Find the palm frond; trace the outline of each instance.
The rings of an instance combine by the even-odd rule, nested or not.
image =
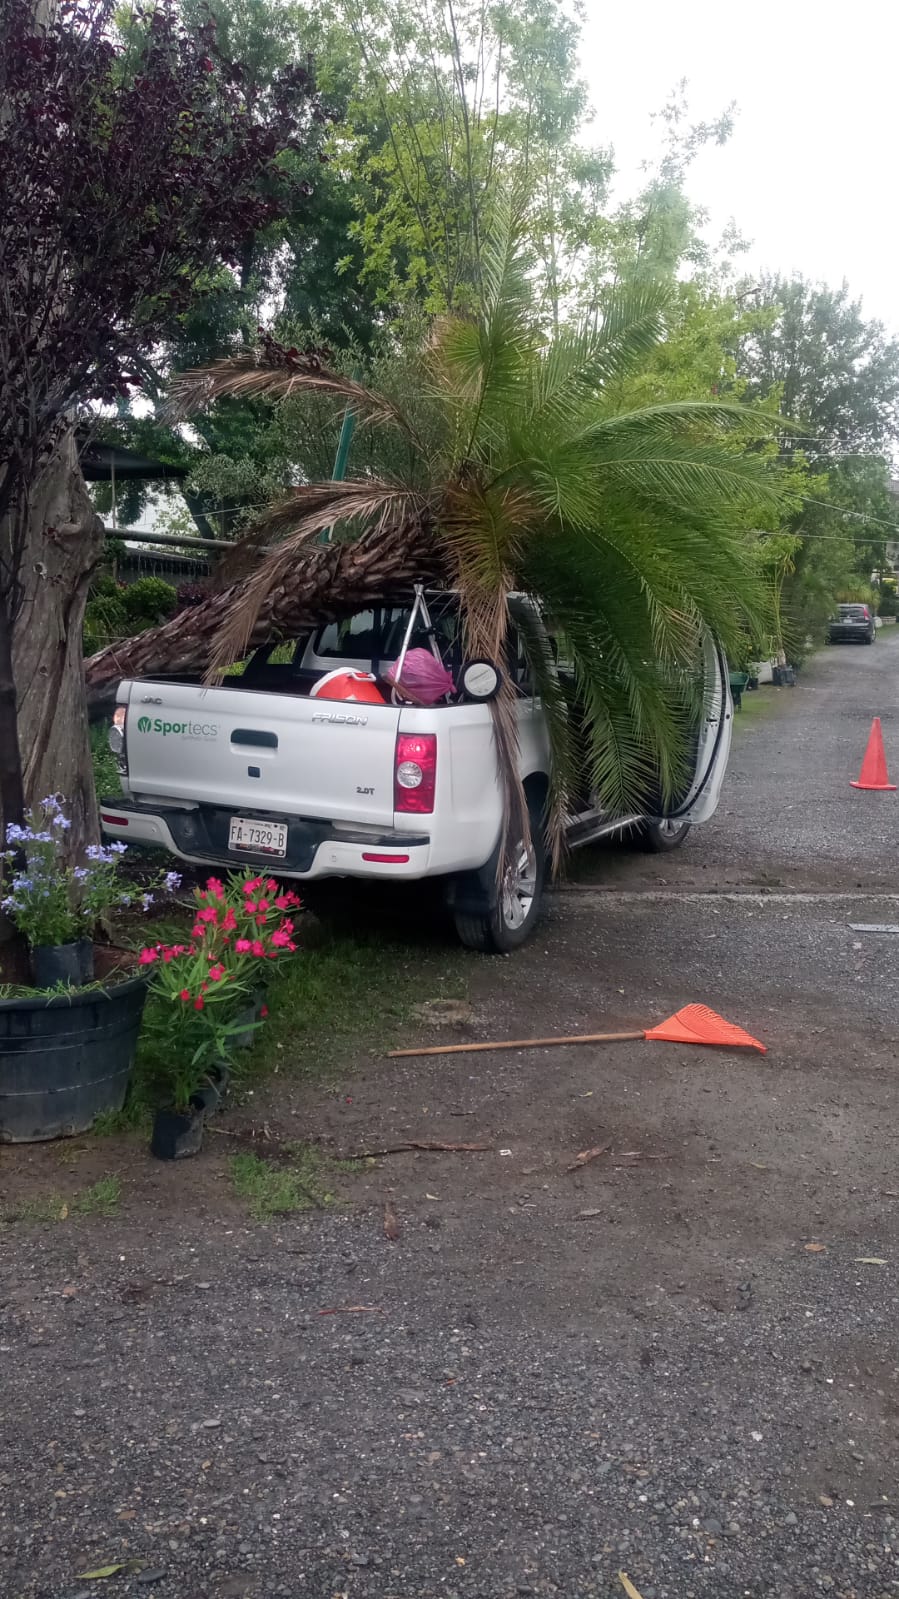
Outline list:
[[[523,540],[538,513],[531,498],[519,490],[488,491],[471,471],[447,487],[440,510],[440,538],[447,552],[452,584],[459,597],[463,626],[463,644],[467,657],[507,662],[510,622],[508,603],[522,555]],[[506,672],[498,695],[491,703],[494,739],[504,795],[503,816],[498,865],[500,879],[506,864],[508,847],[530,842],[531,830],[527,802],[519,770],[518,754],[517,689]]]
[[[220,398],[283,400],[294,393],[307,392],[330,396],[343,407],[349,409],[359,420],[372,426],[390,426],[398,428],[418,443],[415,427],[404,411],[384,393],[372,390],[348,377],[322,368],[305,368],[293,365],[272,366],[260,354],[247,354],[224,359],[204,367],[175,375],[171,380],[165,412],[168,421],[180,421]]]
[[[534,365],[527,411],[528,421],[571,420],[579,414],[586,400],[592,400],[594,413],[597,397],[613,380],[632,368],[635,359],[648,356],[662,335],[664,310],[671,296],[666,286],[649,283],[612,291],[600,321],[593,315],[558,331]]]

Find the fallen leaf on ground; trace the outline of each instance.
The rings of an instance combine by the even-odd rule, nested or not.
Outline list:
[[[59,1211],[59,1219],[63,1220],[67,1219],[69,1213],[67,1204],[64,1202]]]
[[[581,1168],[608,1151],[611,1143],[608,1143],[580,1152],[572,1163],[565,1170],[571,1172]]]
[[[827,1248],[825,1244],[818,1242],[811,1242],[804,1245],[805,1252],[816,1253],[826,1252]]]
[[[586,1209],[579,1212],[579,1218],[594,1218],[603,1214],[603,1210],[596,1208]]]
[[[888,1264],[887,1260],[879,1257],[856,1257],[854,1263],[861,1264],[868,1264],[881,1266],[885,1266]]]
[[[78,1574],[75,1580],[82,1581],[100,1580],[110,1577],[124,1570],[129,1563],[121,1562]]]
[[[76,1295],[77,1291],[76,1285],[68,1284],[63,1287],[62,1292],[63,1297],[71,1298]]]
[[[436,1194],[426,1193],[425,1198],[432,1201],[438,1201],[440,1197]]]
[[[388,1200],[384,1205],[383,1224],[384,1235],[389,1240],[394,1241],[399,1237],[400,1223],[395,1206]]]

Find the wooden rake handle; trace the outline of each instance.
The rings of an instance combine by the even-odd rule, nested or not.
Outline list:
[[[523,1039],[495,1042],[467,1043],[390,1051],[387,1058],[400,1058],[441,1055],[459,1053],[539,1048],[637,1040],[645,1038],[645,1030],[561,1037]]]

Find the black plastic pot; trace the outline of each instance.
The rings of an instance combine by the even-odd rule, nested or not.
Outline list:
[[[248,1050],[254,1046],[259,1028],[254,1024],[260,1022],[262,1009],[265,1002],[266,991],[263,987],[255,992],[251,1001],[237,1013],[234,1019],[235,1024],[240,1026],[245,1030],[233,1034],[230,1041],[230,1048],[237,1050]]]
[[[56,995],[0,1000],[0,1143],[41,1141],[86,1131],[100,1112],[121,1110],[127,1090],[146,996],[146,978],[140,976],[107,988]]]
[[[200,1104],[192,1103],[191,1111],[184,1113],[170,1109],[158,1110],[155,1114],[150,1148],[153,1155],[161,1160],[177,1160],[197,1154],[203,1144],[204,1112]]]
[[[76,988],[92,981],[94,976],[93,945],[87,938],[61,945],[35,946],[31,948],[31,965],[35,986],[51,990],[61,984]]]
[[[223,1063],[210,1069],[209,1079],[191,1098],[191,1103],[198,1109],[202,1109],[204,1113],[209,1114],[218,1109],[225,1093],[229,1074],[227,1064]]]

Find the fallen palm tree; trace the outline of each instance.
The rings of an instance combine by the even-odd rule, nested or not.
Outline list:
[[[265,338],[258,350],[179,377],[172,386],[173,415],[185,416],[218,398],[325,394],[378,436],[399,436],[407,470],[297,487],[259,520],[229,558],[233,585],[156,629],[106,649],[86,663],[90,696],[108,696],[120,678],[186,673],[214,676],[258,645],[410,593],[417,582],[456,591],[465,654],[503,662],[511,625],[507,597],[517,590],[533,595],[563,646],[579,708],[578,737],[543,635],[521,639],[545,711],[553,758],[550,831],[575,785],[586,786],[610,811],[627,811],[651,784],[673,793],[683,769],[685,730],[701,634],[708,629],[727,648],[741,649],[766,616],[767,600],[750,529],[779,521],[783,495],[775,472],[755,444],[783,423],[764,413],[718,401],[669,403],[628,410],[621,395],[663,334],[666,294],[645,284],[611,293],[602,314],[547,338],[533,319],[528,272],[510,216],[482,255],[480,314],[438,319],[418,356],[411,398],[405,365],[406,401],[332,372],[316,351],[298,352]],[[508,820],[527,826],[515,765],[515,687],[507,676],[493,709],[497,746],[508,789]]]

